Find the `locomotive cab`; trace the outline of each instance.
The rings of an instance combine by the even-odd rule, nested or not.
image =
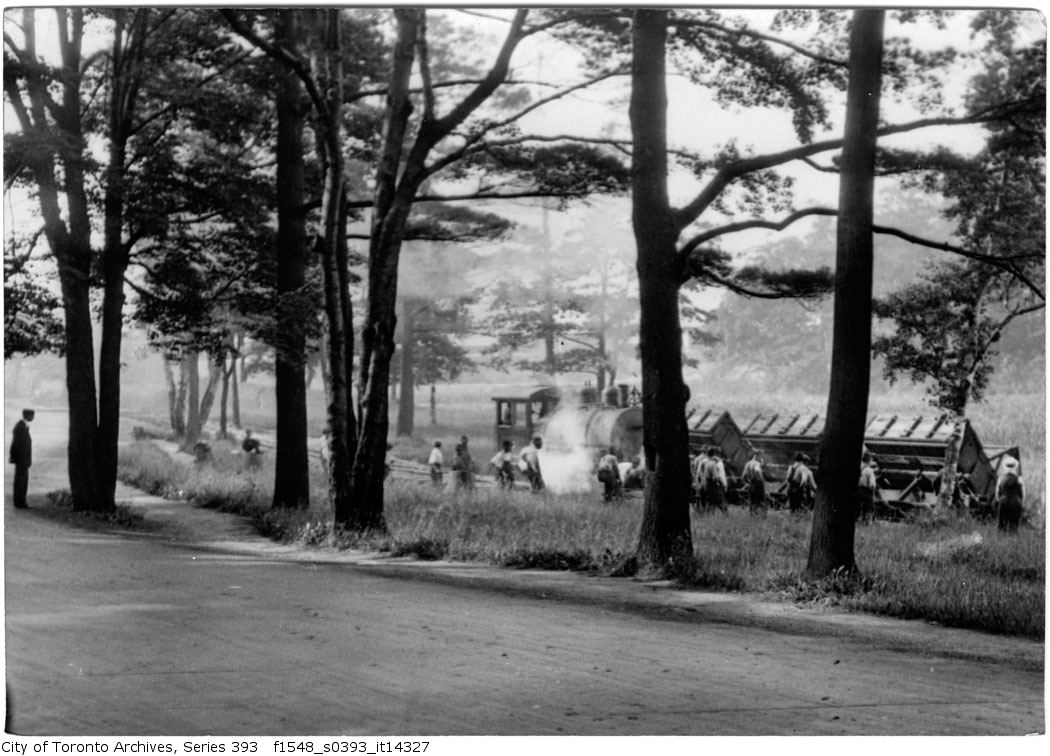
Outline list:
[[[513,448],[520,448],[530,443],[535,435],[541,435],[540,430],[544,422],[554,411],[562,399],[559,390],[555,387],[534,387],[508,388],[492,398],[495,409],[495,433],[496,447],[500,448],[504,441],[510,441]]]

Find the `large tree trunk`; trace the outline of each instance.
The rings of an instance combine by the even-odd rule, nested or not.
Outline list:
[[[93,343],[88,285],[89,249],[83,248],[66,256],[85,260],[79,276],[71,271],[60,276],[65,319],[66,357],[66,384],[69,407],[68,471],[73,508],[78,511],[106,511],[106,498],[101,495],[101,487],[96,464],[97,457],[96,438],[97,422]]]
[[[387,390],[390,382],[390,363],[395,349],[394,334],[396,323],[396,287],[399,249],[403,230],[411,205],[409,199],[391,211],[386,218],[391,225],[379,235],[379,243],[374,243],[370,256],[367,325],[364,330],[361,372],[361,424],[353,472],[355,499],[350,525],[357,530],[385,530],[383,513],[386,446],[389,428],[389,406]]]
[[[111,498],[104,495],[98,470],[98,412],[90,306],[91,228],[81,155],[86,151],[81,122],[81,49],[84,21],[84,10],[57,8],[55,12],[63,67],[61,79],[61,106],[52,113],[55,120],[53,128],[48,122],[48,104],[52,98],[43,77],[31,73],[27,78],[29,105],[27,110],[13,80],[5,79],[5,88],[19,106],[16,115],[25,135],[45,143],[59,135],[65,145],[64,154],[75,153],[73,159],[61,158],[63,181],[59,184],[52,150],[38,149],[28,163],[34,175],[45,236],[58,265],[65,324],[66,354],[66,382],[69,412],[68,469],[73,508],[78,511],[104,511],[112,505]],[[36,60],[35,8],[23,9],[26,60]]]
[[[601,272],[597,335],[597,350],[598,366],[596,372],[596,386],[599,398],[604,400],[604,391],[606,387],[606,377],[608,365],[607,344],[606,332],[607,328],[607,317],[606,312],[608,293],[607,289],[608,279],[608,266],[603,264]]]
[[[199,413],[199,423],[202,428],[208,422],[213,405],[215,396],[224,372],[222,353],[218,355],[209,355],[208,364],[209,369],[208,380],[201,398]]]
[[[553,253],[552,249],[549,226],[549,210],[545,203],[542,208],[541,253],[544,265],[543,270],[543,309],[544,361],[545,371],[548,375],[553,377],[557,371],[555,336],[554,269],[552,257]]]
[[[177,437],[184,438],[186,433],[186,411],[188,384],[187,375],[187,363],[184,356],[179,362],[179,380],[176,394],[172,427],[174,432]]]
[[[306,221],[304,209],[305,179],[303,156],[303,90],[298,76],[285,66],[279,69],[277,104],[277,188],[278,202],[277,263],[277,328],[280,342],[276,345],[276,427],[277,441],[273,507],[306,508],[309,504],[309,471],[307,451],[307,425],[305,363],[306,338],[303,326],[306,315],[306,303],[302,295],[306,280],[307,253],[306,242]],[[296,17],[299,11],[283,10],[277,13],[276,36],[279,45],[294,50],[297,42]]]
[[[177,390],[173,371],[171,363],[167,358],[162,355],[162,364],[168,395],[169,424],[173,432],[178,432],[179,424],[178,419],[179,415],[177,399]]]
[[[415,316],[419,306],[419,302],[407,297],[402,302],[401,341],[400,385],[401,397],[398,408],[398,415],[396,432],[398,436],[411,436],[414,431],[414,411],[415,387],[414,380]]]
[[[345,236],[346,207],[340,123],[342,108],[341,92],[343,87],[342,46],[337,9],[324,11],[325,60],[329,99],[322,105],[328,112],[318,119],[318,142],[323,152],[325,183],[322,200],[323,234],[317,241],[322,263],[325,317],[327,328],[326,339],[330,377],[325,434],[328,451],[328,496],[337,526],[346,527],[353,500],[352,471],[355,429],[350,387],[353,355],[353,342]]]
[[[464,122],[506,79],[511,55],[522,38],[527,11],[517,10],[494,66],[467,96],[444,116],[438,118],[428,97],[415,141],[405,156],[411,111],[410,88],[416,48],[424,49],[426,11],[396,7],[397,31],[389,78],[382,152],[377,166],[369,250],[368,308],[362,335],[362,357],[360,369],[360,429],[353,471],[354,502],[345,524],[359,531],[385,528],[383,507],[386,447],[389,422],[388,391],[396,314],[397,277],[400,249],[413,200],[427,175],[426,160],[436,145]]]
[[[819,453],[818,486],[807,570],[809,577],[819,578],[838,570],[855,571],[854,543],[858,498],[858,483],[870,382],[873,258],[872,220],[875,155],[881,83],[884,10],[856,10],[850,40],[850,71],[841,172],[836,258],[836,276],[831,377],[825,425]]]
[[[124,228],[126,153],[143,68],[150,9],[133,10],[128,24],[128,10],[117,10],[114,14],[115,24],[111,63],[113,72],[109,110],[109,158],[105,180],[104,219],[104,241],[102,265],[104,288],[99,366],[99,422],[97,439],[98,470],[102,507],[113,509],[117,474],[121,388],[121,353],[124,295],[124,278],[129,262],[129,250],[123,236]]]
[[[945,448],[945,455],[942,470],[941,486],[937,494],[936,510],[942,513],[950,511],[952,507],[954,493],[958,478],[958,462],[961,445],[966,426],[966,419],[961,415],[957,415],[953,421],[954,428]]]
[[[197,351],[188,351],[183,360],[183,368],[187,386],[187,396],[186,400],[187,410],[186,429],[184,441],[184,445],[191,446],[200,438],[202,427],[200,414],[199,389],[198,356]]]
[[[224,352],[223,357],[221,387],[219,429],[218,438],[223,439],[228,439],[228,412],[230,380],[232,368],[226,368],[226,356]]]
[[[238,355],[243,351],[244,343],[244,334],[238,334],[236,341],[236,351],[231,356],[231,399],[232,421],[235,428],[241,429],[242,425],[240,413],[240,395],[238,373]]]
[[[666,122],[667,103],[665,61],[666,31],[666,11],[641,9],[634,11],[632,86],[630,117],[634,144],[632,159],[632,216],[636,245],[641,307],[640,342],[644,412],[643,441],[646,470],[643,519],[636,553],[641,565],[662,568],[691,559],[693,551],[689,515],[690,486],[686,416],[687,390],[682,380],[682,339],[678,308],[678,294],[681,278],[676,252],[676,233],[667,191]]]
[[[387,98],[384,149],[378,165],[369,252],[368,300],[365,325],[362,335],[362,356],[360,370],[360,425],[352,475],[355,496],[352,508],[347,514],[346,525],[358,531],[385,530],[384,509],[384,485],[386,448],[389,425],[388,389],[390,380],[390,362],[394,351],[397,281],[400,247],[415,191],[422,182],[422,164],[427,152],[413,149],[402,170],[400,184],[398,176],[411,106],[408,93],[416,46],[423,22],[423,12],[411,9],[395,9],[399,32],[394,48]]]

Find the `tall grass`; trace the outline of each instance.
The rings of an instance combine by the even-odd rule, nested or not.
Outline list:
[[[864,579],[813,584],[801,579],[809,546],[810,518],[776,511],[763,518],[751,517],[743,506],[724,512],[694,514],[692,528],[696,558],[678,577],[687,586],[760,593],[773,599],[834,604],[856,610],[909,618],[922,618],[948,625],[1040,638],[1044,631],[1045,552],[1043,531],[1025,527],[1016,535],[1000,534],[995,526],[966,519],[928,524],[879,522],[857,528],[856,554]],[[313,471],[314,498],[307,510],[290,512],[270,509],[272,469],[267,460],[259,470],[245,469],[243,458],[216,443],[213,464],[203,468],[178,462],[149,442],[127,446],[121,457],[121,478],[147,490],[246,515],[260,532],[278,540],[316,546],[365,549],[429,559],[483,562],[502,566],[606,572],[627,560],[637,543],[642,503],[638,497],[612,505],[601,502],[598,495],[551,496],[492,489],[457,495],[432,488],[427,480],[390,480],[385,498],[388,533],[357,535],[333,531],[319,469]]]

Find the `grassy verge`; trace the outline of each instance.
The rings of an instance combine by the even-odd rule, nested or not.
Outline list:
[[[744,508],[734,507],[729,512],[693,516],[693,534],[696,559],[676,577],[687,586],[755,592],[783,600],[841,606],[849,609],[1036,638],[1044,637],[1045,534],[1029,527],[1014,535],[1001,535],[993,525],[967,519],[936,524],[879,522],[858,528],[856,552],[863,575],[860,579],[830,579],[816,584],[801,579],[809,545],[810,519],[773,511],[766,518],[752,518]],[[260,532],[277,540],[315,546],[362,549],[421,558],[484,562],[508,567],[607,572],[624,561],[634,549],[641,517],[641,500],[635,499],[613,506],[601,503],[599,496],[533,496],[523,491],[482,490],[459,498],[431,488],[424,480],[394,480],[388,486],[385,511],[389,533],[356,535],[333,531],[328,504],[317,494],[307,510],[288,512],[270,509],[272,470],[267,459],[259,469],[244,469],[243,458],[214,443],[214,461],[204,469],[179,463],[150,442],[131,445],[121,453],[120,478],[147,491],[246,516]],[[313,491],[323,491],[319,468],[314,470]]]
[[[100,530],[109,528],[128,529],[144,529],[149,526],[143,515],[133,511],[127,506],[119,504],[111,511],[103,513],[74,511],[72,497],[68,489],[63,489],[50,492],[31,501],[35,512],[49,518],[90,530]]]

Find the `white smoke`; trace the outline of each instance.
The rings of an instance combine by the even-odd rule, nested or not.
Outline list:
[[[556,494],[588,493],[595,490],[596,482],[593,471],[593,455],[586,443],[586,425],[588,410],[576,407],[567,407],[558,410],[552,414],[543,431],[543,447],[540,452],[540,467],[547,489]]]

